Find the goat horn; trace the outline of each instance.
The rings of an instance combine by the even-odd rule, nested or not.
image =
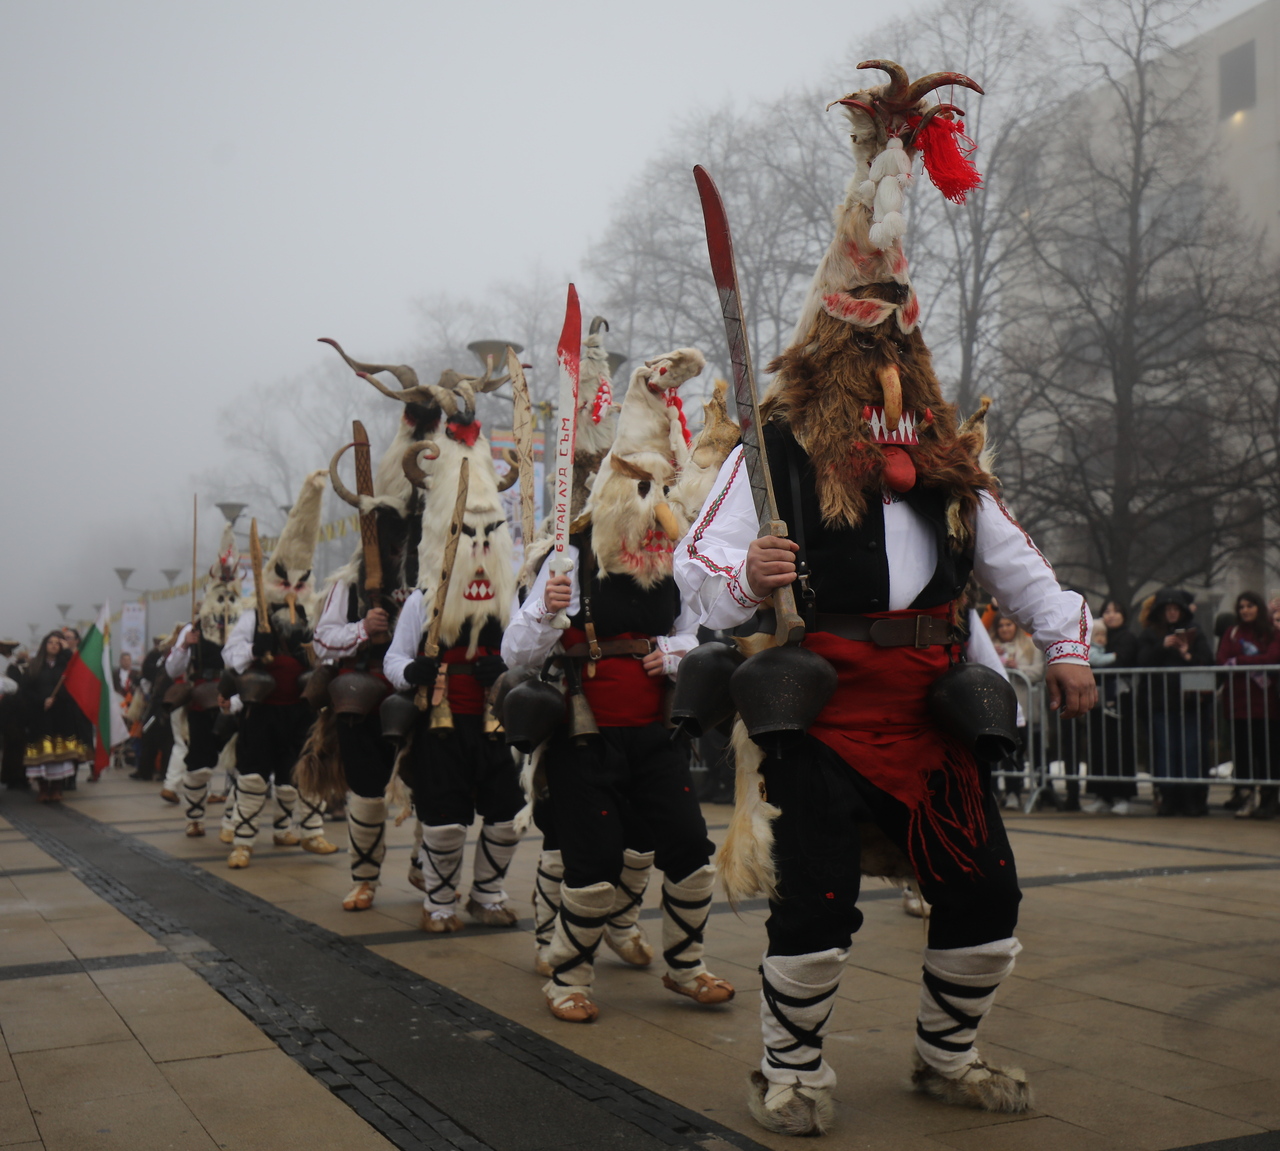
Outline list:
[[[329,467],[329,474],[334,491],[343,501],[356,508],[360,509],[360,502],[358,497],[352,494],[341,480],[338,471],[338,465],[341,458],[348,449],[354,446],[354,443],[349,443],[338,450],[331,459]]]
[[[606,318],[599,316],[595,316],[590,323],[589,334],[593,335],[597,333],[602,326],[605,331],[610,331],[610,326]]]
[[[897,366],[891,364],[885,364],[876,371],[883,392],[885,425],[890,432],[897,431],[902,413],[902,396],[900,376]]]
[[[341,355],[344,360],[357,374],[366,373],[390,372],[396,377],[402,388],[412,388],[418,386],[419,382],[416,372],[407,365],[386,365],[361,363],[350,358],[336,340],[329,338],[320,338],[317,342],[323,342],[333,347]]]
[[[896,107],[908,98],[910,81],[905,68],[895,62],[887,60],[867,60],[856,65],[859,70],[881,70],[890,76],[889,88],[881,98],[889,107]]]
[[[957,72],[938,72],[924,76],[911,83],[903,100],[897,106],[901,108],[910,107],[919,101],[926,94],[946,85],[958,85],[980,94],[985,94],[983,88],[970,78]]]
[[[509,470],[505,475],[499,478],[498,485],[498,492],[504,492],[513,486],[519,479],[518,457],[512,449],[504,448],[502,452],[502,459],[509,464]]]
[[[450,393],[435,385],[421,385],[405,388],[398,392],[389,389],[373,376],[365,372],[358,372],[359,377],[367,381],[385,396],[406,404],[415,402],[425,404],[435,403],[449,415],[455,414],[457,410],[456,402]]]
[[[919,123],[908,133],[903,138],[904,147],[913,147],[922,132],[933,119],[940,114],[964,116],[964,111],[953,104],[937,104],[927,109],[923,114]]]
[[[413,443],[404,451],[402,458],[402,469],[406,477],[415,488],[424,488],[426,484],[426,475],[418,462],[418,456],[423,452],[428,450],[433,453],[429,458],[436,459],[439,455],[439,449],[433,440],[420,440]]]

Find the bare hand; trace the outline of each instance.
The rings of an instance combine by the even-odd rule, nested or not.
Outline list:
[[[1051,710],[1059,711],[1062,719],[1071,719],[1083,715],[1097,704],[1097,688],[1091,669],[1081,665],[1060,662],[1051,665],[1045,675]]]
[[[47,710],[53,705],[55,696],[51,695],[45,699],[43,705],[44,709]]]
[[[201,637],[200,629],[193,627],[188,633],[184,641],[184,647],[195,647],[199,642]]]
[[[364,624],[367,635],[379,635],[384,634],[388,631],[389,619],[387,612],[378,606],[370,610],[364,618]]]
[[[217,700],[218,706],[221,711],[226,712],[230,711],[230,700],[219,693]]]
[[[646,673],[651,677],[657,677],[664,674],[665,653],[656,648],[643,658],[642,665]]]
[[[745,566],[745,572],[748,585],[755,597],[761,599],[767,597],[774,589],[792,583],[796,577],[795,554],[798,550],[798,545],[790,539],[770,536],[753,539],[748,549]]]
[[[545,608],[550,612],[558,612],[569,608],[572,596],[572,583],[569,574],[552,575],[548,580],[544,590],[543,600]]]

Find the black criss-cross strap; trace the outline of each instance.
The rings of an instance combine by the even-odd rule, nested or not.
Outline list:
[[[604,926],[607,920],[607,915],[597,916],[584,916],[570,910],[562,901],[558,914],[565,926],[565,936],[576,952],[568,959],[554,966],[552,973],[552,981],[558,986],[572,986],[561,979],[562,975],[574,969],[584,962],[589,966],[593,965],[595,953],[599,945],[599,934],[594,943],[585,947],[570,929],[574,927],[596,931]]]
[[[376,857],[376,853],[385,840],[385,820],[369,823],[361,820],[348,810],[347,817],[350,822],[362,828],[376,829],[376,837],[367,851],[360,846],[353,837],[349,837],[350,847],[356,858],[352,861],[351,870],[353,874],[366,864],[374,869],[376,879],[380,875],[381,863]],[[370,882],[366,879],[362,882]]]
[[[996,986],[975,988],[956,984],[943,979],[924,969],[922,981],[939,1007],[957,1023],[954,1027],[934,1032],[926,1030],[921,1022],[917,1020],[917,1035],[927,1043],[942,1050],[957,1053],[968,1051],[973,1046],[972,1042],[959,1043],[951,1041],[950,1037],[963,1031],[976,1029],[984,1016],[967,1014],[943,997],[944,995],[962,999],[981,999],[994,993]]]
[[[823,1029],[830,1018],[834,1005],[829,1006],[822,1018],[813,1028],[807,1028],[794,1021],[780,1007],[801,1008],[811,1007],[831,998],[837,990],[836,986],[813,996],[789,996],[771,985],[762,965],[758,969],[762,977],[762,995],[767,1006],[777,1022],[792,1036],[794,1043],[784,1047],[766,1047],[766,1056],[770,1066],[781,1069],[810,1071],[818,1069],[822,1063]],[[784,1062],[779,1057],[806,1047],[818,1050],[818,1056],[803,1063]]]
[[[452,870],[446,875],[442,875],[439,863],[442,854],[434,851],[424,837],[422,849],[426,854],[432,865],[432,870],[439,880],[436,886],[427,888],[426,895],[433,904],[440,907],[449,906],[453,901],[449,904],[437,903],[436,897],[439,893],[447,891],[456,892],[458,879],[463,863],[463,853],[459,851]],[[423,871],[424,881],[426,878],[426,867]]]
[[[502,883],[508,871],[510,863],[504,866],[499,864],[495,858],[491,849],[499,842],[485,835],[486,827],[482,824],[477,848],[488,862],[493,870],[493,878],[483,883],[473,881],[472,890],[491,895],[502,889]]]
[[[685,934],[684,938],[670,948],[664,949],[663,955],[668,967],[674,970],[696,968],[701,960],[685,960],[678,957],[690,945],[702,943],[707,915],[703,914],[699,925],[695,926],[677,914],[676,910],[693,911],[709,909],[712,900],[710,894],[700,900],[682,900],[672,897],[664,885],[661,901],[662,906],[671,919]]]
[[[561,879],[545,870],[539,861],[536,871],[535,884],[538,894],[549,909],[549,915],[544,919],[535,919],[534,930],[535,939],[541,940],[549,939],[554,929],[560,903],[559,891]],[[550,893],[554,892],[554,899]]]
[[[630,926],[617,921],[641,904],[644,894],[643,890],[637,892],[629,884],[620,881],[617,888],[626,892],[627,900],[622,907],[613,909],[609,917],[609,925],[616,928],[622,926]],[[635,868],[624,863],[623,871],[640,871],[644,868]]]

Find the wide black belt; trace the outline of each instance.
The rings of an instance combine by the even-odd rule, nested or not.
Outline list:
[[[654,650],[655,644],[651,639],[643,638],[636,639],[607,639],[598,642],[599,658],[623,656],[636,656],[643,657]],[[569,646],[562,655],[572,658],[582,658],[590,655],[589,646],[586,642]]]
[[[880,647],[949,645],[958,641],[955,631],[946,620],[926,615],[892,618],[873,618],[861,615],[825,613],[818,612],[812,630],[830,633],[847,640],[874,643]]]

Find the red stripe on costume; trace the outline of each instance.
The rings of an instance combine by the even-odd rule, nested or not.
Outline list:
[[[457,715],[481,715],[484,709],[485,691],[473,675],[468,673],[448,674],[447,681],[447,694],[450,710]],[[469,663],[473,661],[467,658],[467,647],[457,646],[445,651],[440,658],[443,664]],[[494,649],[479,645],[473,658],[477,659],[483,655],[498,654]]]
[[[687,546],[690,557],[717,575],[734,576],[736,569],[716,564],[697,550],[697,544],[713,521],[729,492],[737,475],[743,461],[743,457],[740,453],[728,481],[711,505],[693,533]]]

